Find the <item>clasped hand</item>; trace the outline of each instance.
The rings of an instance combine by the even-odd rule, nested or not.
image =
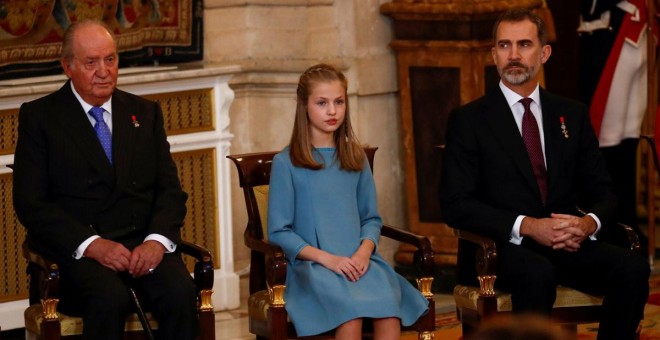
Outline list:
[[[149,269],[155,269],[161,262],[166,249],[161,243],[153,240],[149,240],[139,245],[131,251],[119,243],[102,238],[98,238],[91,243],[85,251],[84,256],[95,260],[104,266],[118,272],[128,271],[131,276],[137,278],[149,274]]]
[[[521,235],[531,237],[538,243],[552,248],[556,250],[563,250],[571,252],[577,251],[580,247],[580,245],[587,237],[595,232],[596,228],[596,223],[593,218],[587,215],[582,217],[564,214],[556,214],[552,213],[550,218],[542,218],[540,219],[525,217],[521,226]]]
[[[368,268],[370,258],[369,254],[365,255],[361,254],[359,250],[350,257],[340,256],[329,254],[328,259],[324,266],[338,274],[345,276],[350,281],[354,282],[359,280],[366,272]]]

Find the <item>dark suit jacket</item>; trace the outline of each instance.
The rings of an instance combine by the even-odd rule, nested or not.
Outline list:
[[[73,252],[86,239],[95,234],[121,242],[131,249],[138,244],[150,233],[158,233],[175,242],[180,242],[179,231],[186,213],[185,202],[188,196],[181,189],[176,167],[171,157],[163,125],[163,116],[158,104],[119,90],[112,95],[113,151],[114,164],[109,163],[87,116],[72,92],[70,81],[56,92],[21,106],[19,116],[19,133],[14,164],[14,205],[20,222],[27,227],[28,239],[35,248],[60,260],[71,260]]]
[[[577,206],[598,216],[606,229],[613,221],[617,199],[610,189],[610,179],[588,116],[587,108],[580,103],[553,95],[542,89],[540,93],[543,121],[548,188],[547,205],[543,205],[527,152],[511,111],[501,90],[497,87],[486,95],[452,112],[449,120],[440,197],[445,220],[451,227],[474,232],[488,236],[499,242],[508,242],[514,222],[519,214],[538,218],[547,217],[552,213],[564,213],[578,215]],[[560,124],[563,117],[569,136],[565,138]]]

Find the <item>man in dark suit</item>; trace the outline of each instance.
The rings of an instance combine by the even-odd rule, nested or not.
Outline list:
[[[500,86],[484,96],[453,111],[449,120],[441,190],[441,201],[446,222],[452,227],[483,234],[496,240],[498,248],[497,288],[512,293],[513,312],[535,312],[549,315],[556,296],[556,286],[560,284],[590,293],[605,296],[599,331],[599,339],[632,339],[642,317],[648,290],[649,266],[643,257],[621,248],[596,240],[613,229],[616,200],[610,189],[610,180],[584,105],[551,94],[538,86],[538,70],[550,57],[551,47],[546,44],[545,28],[541,19],[526,9],[513,9],[502,15],[495,25],[492,55],[501,78]],[[474,258],[474,248],[460,243],[461,258]],[[474,262],[459,267],[459,280],[466,282],[466,273],[474,268]],[[582,216],[577,207],[589,213]]]
[[[159,321],[159,339],[193,339],[197,332],[195,286],[176,249],[186,211],[187,194],[182,190],[166,138],[161,110],[158,104],[116,89],[118,70],[118,56],[114,37],[103,24],[92,21],[81,21],[70,26],[64,36],[61,63],[69,80],[56,92],[21,106],[19,117],[19,132],[14,165],[14,205],[20,221],[27,229],[30,246],[58,261],[65,290],[61,292],[61,308],[64,312],[82,315],[84,322],[83,336],[87,339],[120,339],[125,320],[132,307],[127,285],[134,287]]]

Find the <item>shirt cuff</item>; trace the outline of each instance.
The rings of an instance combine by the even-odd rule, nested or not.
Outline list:
[[[594,233],[590,235],[589,236],[590,239],[595,241],[597,239],[597,235],[601,229],[601,223],[599,219],[596,215],[592,213],[588,213],[587,215],[592,217],[595,221],[597,225],[597,227]]]
[[[92,242],[101,237],[98,235],[93,235],[88,238],[83,242],[79,245],[79,246],[72,254],[73,258],[77,260],[83,257],[83,255],[86,249]]]
[[[177,244],[173,242],[168,238],[162,235],[158,234],[150,234],[146,236],[143,242],[145,242],[150,240],[154,240],[162,244],[166,249],[166,253],[171,253],[175,251],[177,247]]]
[[[510,237],[509,242],[517,245],[521,245],[523,238],[524,237],[520,235],[520,229],[523,219],[527,216],[521,215],[519,215],[516,219],[513,226]]]

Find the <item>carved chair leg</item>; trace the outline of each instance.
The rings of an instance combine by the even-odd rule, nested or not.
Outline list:
[[[477,301],[477,308],[479,316],[483,318],[486,318],[497,313],[497,299],[493,296],[480,296]]]
[[[471,336],[474,332],[475,331],[475,327],[465,322],[464,321],[461,325],[462,329],[462,339],[465,340],[469,340]]]
[[[43,320],[41,326],[41,339],[54,340],[61,340],[61,326],[59,320]]]
[[[268,310],[268,328],[271,333],[271,340],[283,340],[287,338],[287,323],[286,312],[284,306],[273,306],[271,305]]]
[[[199,340],[215,340],[215,320],[214,315],[212,311],[203,311],[199,313],[200,323],[200,333]]]

